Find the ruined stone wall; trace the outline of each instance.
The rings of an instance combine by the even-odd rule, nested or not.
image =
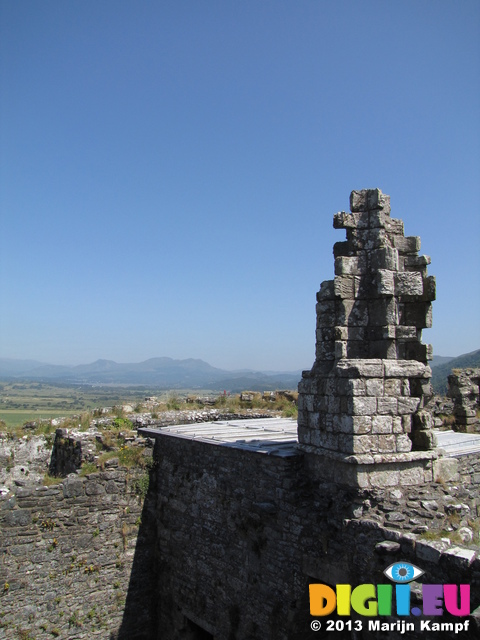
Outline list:
[[[143,501],[135,491],[135,474],[118,466],[118,462],[111,460],[105,471],[82,477],[72,474],[56,485],[15,487],[0,497],[0,639],[29,638],[53,638],[87,640],[94,638],[109,639],[115,637],[123,623],[123,638],[135,638],[139,629],[148,627],[150,621],[149,600],[149,567],[153,553],[153,542],[148,537],[148,527],[140,525],[147,517]],[[132,571],[136,545],[144,542],[143,561],[136,557],[137,572]],[[134,621],[126,613],[126,600],[136,603]],[[143,562],[143,584],[134,585]]]
[[[281,458],[163,435],[157,442],[156,560],[158,569],[155,593],[158,614],[153,640],[173,640],[179,638],[226,640],[307,640],[319,637],[310,628],[308,584],[312,582],[361,584],[366,582],[385,583],[384,568],[396,561],[409,561],[426,571],[429,582],[472,583],[472,609],[479,605],[480,563],[474,550],[458,546],[452,535],[451,544],[441,541],[443,528],[453,522],[457,529],[477,517],[478,485],[470,493],[459,485],[427,484],[420,493],[416,488],[361,491],[340,488],[332,483],[312,483],[306,475],[303,455]],[[377,638],[375,634],[365,634],[361,638]],[[335,638],[349,638],[354,636],[335,634]],[[430,538],[421,538],[429,531]]]
[[[456,369],[448,377],[448,390],[447,395],[454,400],[454,411],[456,430],[463,432],[472,432],[480,430],[480,420],[477,415],[477,412],[480,408],[480,368]]]

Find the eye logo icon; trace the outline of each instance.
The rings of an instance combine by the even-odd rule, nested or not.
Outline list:
[[[384,570],[386,577],[397,583],[408,583],[424,574],[424,571],[413,565],[406,562],[395,562]]]

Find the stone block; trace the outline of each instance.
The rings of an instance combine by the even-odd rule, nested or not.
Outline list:
[[[424,287],[423,298],[428,301],[432,301],[436,299],[436,280],[435,276],[430,276],[424,279]]]
[[[390,197],[384,194],[378,189],[363,189],[365,190],[352,191],[350,195],[350,208],[352,212],[360,212],[381,209],[389,213],[390,209]]]
[[[417,253],[420,249],[421,244],[420,237],[416,236],[400,237],[402,236],[393,236],[393,243],[394,247],[404,254],[413,254]]]
[[[423,295],[423,279],[421,274],[416,272],[405,272],[401,273],[399,272],[395,274],[395,295],[400,296],[405,296],[414,297]]]
[[[380,359],[360,359],[356,360],[346,359],[335,364],[335,372],[339,377],[358,378],[379,378],[384,376],[384,361]]]
[[[389,233],[391,237],[395,235],[404,236],[404,224],[402,220],[394,218],[389,218],[386,223],[386,228]]]
[[[384,396],[384,382],[383,378],[372,378],[368,379],[364,382],[366,390],[366,396]]]
[[[426,541],[418,540],[415,545],[416,557],[421,561],[429,562],[437,564],[439,561],[442,554],[449,546],[446,542],[438,541]]]
[[[455,566],[459,568],[464,569],[468,568],[472,564],[476,557],[476,553],[474,550],[462,548],[462,547],[453,546],[446,549],[443,553],[445,558],[449,561]]]
[[[417,450],[422,450],[427,451],[433,449],[437,447],[437,439],[436,434],[432,431],[422,431],[412,430],[411,437],[413,444]]]
[[[434,424],[433,417],[430,411],[422,409],[413,415],[413,425],[415,429],[420,430],[424,430],[422,431],[433,429]]]
[[[412,342],[406,342],[402,344],[399,344],[399,351],[401,349],[403,357],[408,360],[416,360],[420,362],[426,363],[428,359],[428,345],[422,344],[413,340]]]
[[[26,509],[18,509],[16,510],[12,510],[7,512],[5,516],[5,522],[8,526],[13,527],[24,527],[29,526],[32,520],[32,516],[30,511]]]
[[[400,453],[410,452],[412,448],[412,441],[407,435],[403,434],[398,434],[400,435],[396,435],[396,451]]]
[[[381,228],[386,229],[390,234],[393,227],[395,227],[395,222],[401,222],[397,220],[390,218],[389,211],[383,210],[370,210],[369,213],[369,225],[370,229]],[[401,232],[403,235],[403,221],[401,225]]]
[[[336,324],[347,326],[368,326],[368,309],[366,301],[358,300],[337,299],[336,304]]]
[[[306,426],[311,430],[317,430],[321,428],[320,421],[320,414],[317,412],[308,412],[306,413],[307,417],[307,422]]]
[[[344,326],[336,326],[334,329],[334,340],[344,341],[348,340],[349,335],[348,332],[348,327]]]
[[[418,256],[412,255],[408,255],[410,256],[405,256],[404,264],[406,269],[411,270],[417,270],[415,269],[421,270],[428,266],[431,262],[431,257],[424,255]]]
[[[337,386],[337,391],[340,395],[351,396],[366,396],[366,381],[356,378],[352,379],[346,378],[338,379]]]
[[[370,356],[374,358],[395,359],[397,355],[397,349],[394,340],[380,340],[370,342]]]
[[[328,397],[328,412],[331,414],[340,413],[340,404],[341,400],[339,396],[335,395],[331,395],[333,396]]]
[[[330,432],[326,432],[314,431],[311,437],[312,445],[334,451],[338,451],[338,441],[339,435]]]
[[[78,478],[72,477],[67,477],[63,483],[63,493],[65,498],[71,498],[81,496],[85,494],[85,489],[84,482]]]
[[[384,362],[385,370],[385,378],[421,378],[425,377],[428,369],[430,368],[419,362],[406,360],[401,360],[393,361],[387,360]],[[431,375],[431,369],[430,371],[430,377]]]
[[[350,454],[363,454],[374,453],[378,451],[378,440],[377,436],[369,435],[356,435],[354,436],[344,435],[339,436],[339,447],[342,452]]]
[[[372,420],[372,434],[391,434],[392,432],[393,424],[392,417],[387,415],[373,415]]]
[[[365,336],[366,328],[364,327],[360,327],[349,326],[347,329],[348,340],[351,341],[365,341]]]
[[[85,485],[85,491],[86,495],[90,496],[91,495],[98,495],[105,494],[105,486],[102,484],[98,482],[92,481],[87,481]]]
[[[372,429],[372,416],[351,416],[352,423],[352,430],[353,434],[360,435],[371,433]]]
[[[417,340],[419,339],[417,327],[413,326],[398,326],[394,329],[396,329],[396,335],[395,337],[399,340]]]
[[[377,397],[377,413],[381,416],[387,415],[389,416],[393,416],[397,414],[397,398],[390,396],[383,397]]]
[[[390,270],[383,269],[379,269],[376,276],[377,293],[380,295],[391,296],[395,295],[395,283],[394,276],[395,272]]]
[[[333,221],[333,226],[335,229],[352,228],[356,228],[358,224],[358,220],[359,216],[352,213],[347,213],[343,211],[334,214]]]
[[[398,254],[397,249],[390,247],[384,247],[386,248],[377,249],[368,253],[368,265],[370,270],[374,272],[380,269],[383,270],[397,271],[399,267]]]
[[[327,281],[322,281],[319,292],[317,294],[317,301],[320,302],[326,300],[334,300],[335,296],[334,285],[334,280],[329,280]]]
[[[335,336],[337,332],[335,327],[318,327],[316,330],[316,337],[317,341],[333,341],[337,339]]]
[[[459,480],[458,465],[459,462],[457,458],[438,458],[434,463],[433,473],[434,475],[434,481],[447,483],[450,482],[456,482]]]
[[[377,326],[370,326],[365,329],[365,340],[370,341],[374,341],[391,340],[395,339],[395,327],[391,325],[381,325]]]
[[[354,299],[354,276],[335,276],[334,281],[334,292],[336,297],[351,299]]]
[[[398,486],[400,479],[400,471],[394,468],[386,470],[376,470],[369,473],[369,485],[373,488],[382,488]]]
[[[390,245],[390,241],[387,232],[381,228],[377,228],[375,229],[370,229],[366,230],[360,229],[347,229],[347,239],[354,252],[365,251],[369,252],[374,249],[378,249]]]
[[[402,305],[399,305],[400,317],[400,322],[402,325],[413,326],[417,327],[418,329],[431,327],[432,318],[431,313],[431,302],[407,302]]]
[[[405,434],[411,433],[412,427],[412,416],[409,414],[404,414],[406,415],[401,415],[402,425],[403,430]]]
[[[394,416],[392,419],[392,430],[394,434],[403,434],[404,430],[401,416]]]
[[[348,399],[348,406],[349,414],[356,416],[374,415],[376,413],[377,403],[377,399],[373,397],[352,397]]]
[[[341,414],[333,415],[333,431],[341,433],[353,433],[353,417],[348,415]]]
[[[370,300],[368,303],[368,319],[371,326],[383,327],[389,325],[396,325],[398,322],[397,306],[394,298],[390,298],[380,298],[376,300]]]
[[[389,378],[384,380],[384,392],[385,396],[394,396],[396,397],[402,395],[402,380],[399,378]]]
[[[361,255],[361,256],[350,257],[346,256],[342,256],[335,258],[335,275],[343,276],[354,275],[359,275],[363,274],[366,270],[366,260],[365,256]]]
[[[333,342],[321,342],[316,344],[316,360],[335,360],[335,347]]]
[[[348,242],[344,241],[342,242],[338,242],[334,243],[333,250],[333,254],[335,259],[336,258],[342,256],[349,256],[352,254],[351,247],[350,247]]]
[[[363,212],[368,211],[368,199],[367,190],[353,190],[350,195],[350,210],[353,212]]]
[[[369,211],[381,209],[386,213],[390,214],[390,196],[382,193],[381,189],[368,189],[367,192],[367,205]]]
[[[355,341],[349,340],[347,347],[347,358],[355,358],[364,359],[370,357],[369,345],[367,341]]]
[[[414,413],[417,409],[420,403],[420,398],[412,397],[398,397],[397,400],[397,409],[398,415],[402,415],[406,414],[410,415]]]

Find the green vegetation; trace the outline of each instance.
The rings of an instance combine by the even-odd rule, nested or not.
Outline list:
[[[21,425],[29,421],[37,421],[59,417],[71,417],[75,414],[91,411],[96,408],[108,406],[112,407],[127,403],[134,406],[141,402],[145,396],[152,393],[151,389],[143,387],[131,387],[133,388],[81,385],[54,384],[32,381],[22,381],[0,380],[0,420],[6,423],[3,429],[0,421],[0,430]]]
[[[122,405],[128,404],[134,407],[135,412],[150,412],[154,418],[160,417],[164,411],[197,410],[214,407],[227,413],[243,412],[247,409],[260,410],[270,410],[279,412],[285,417],[296,417],[297,413],[295,401],[297,396],[295,392],[288,393],[286,397],[280,394],[264,395],[253,391],[240,394],[212,396],[206,401],[201,398],[210,394],[204,390],[193,393],[187,390],[183,391],[158,392],[156,403],[146,403],[145,398],[156,392],[150,388],[103,387],[58,385],[24,381],[20,382],[0,381],[0,432],[7,432],[17,436],[32,433],[53,437],[56,426],[50,423],[53,418],[65,418],[61,427],[86,430],[93,418],[105,417],[101,407],[110,407],[110,416],[116,416],[110,428],[112,432],[130,430],[133,426],[127,415],[122,412]],[[22,426],[29,422],[36,423],[25,431]]]

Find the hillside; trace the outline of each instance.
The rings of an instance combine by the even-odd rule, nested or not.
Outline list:
[[[432,366],[432,383],[435,393],[441,395],[445,395],[447,388],[447,379],[453,368],[459,368],[480,367],[480,348],[478,350],[458,356],[440,364]]]

